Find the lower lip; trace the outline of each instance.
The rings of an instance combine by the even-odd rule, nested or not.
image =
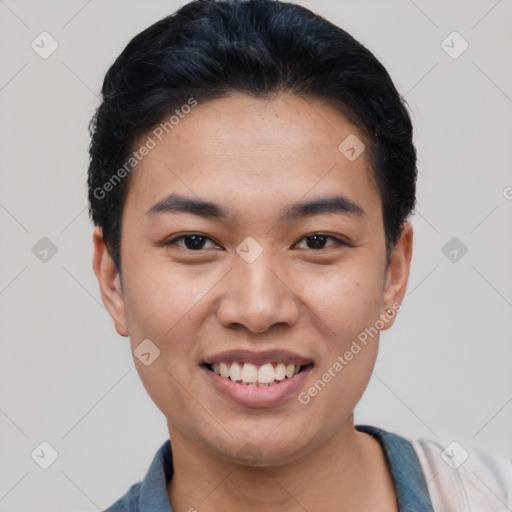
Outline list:
[[[207,378],[213,383],[214,387],[224,395],[241,405],[252,407],[267,407],[276,405],[285,401],[297,393],[298,388],[302,385],[307,375],[310,371],[312,367],[308,367],[291,378],[287,378],[280,382],[271,386],[261,386],[240,384],[223,377],[202,366],[201,368],[205,373]]]

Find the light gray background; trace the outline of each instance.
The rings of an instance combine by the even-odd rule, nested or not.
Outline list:
[[[0,337],[2,342],[0,380],[0,511],[92,511],[106,508],[144,475],[155,451],[167,437],[166,420],[147,395],[136,372],[127,340],[118,336],[103,306],[92,269],[92,228],[86,212],[87,125],[94,111],[105,71],[132,36],[185,3],[168,1],[48,1],[0,0],[0,39],[2,51],[0,73],[0,218],[2,249],[0,253]],[[394,328],[382,334],[379,360],[365,396],[356,409],[356,423],[377,425],[408,437],[439,438],[447,444],[453,440],[512,457],[512,345],[512,235],[512,170],[512,73],[511,44],[512,4],[511,0],[449,1],[315,1],[300,2],[351,32],[382,60],[410,105],[415,126],[420,170],[412,270],[405,305]],[[41,469],[30,456],[43,440],[49,442],[60,455],[48,469]],[[30,46],[42,31],[48,31],[60,46],[48,59],[42,59]],[[470,44],[468,50],[455,60],[442,49],[441,42],[455,30]],[[59,252],[44,264],[32,253],[33,246],[44,236],[55,244]],[[468,247],[467,255],[452,263],[441,250],[454,235]]]

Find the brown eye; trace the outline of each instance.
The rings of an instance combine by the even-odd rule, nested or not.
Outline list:
[[[346,245],[345,243],[338,239],[330,235],[322,234],[320,233],[316,233],[305,237],[300,241],[305,240],[307,244],[306,248],[315,250],[319,250],[331,247],[331,246]],[[335,242],[326,248],[326,244],[329,239]]]
[[[194,251],[202,250],[205,248],[204,246],[207,241],[212,241],[207,237],[197,233],[192,233],[194,234],[182,235],[166,242],[165,246],[177,245],[186,249]],[[178,241],[183,241],[183,244],[179,244]]]

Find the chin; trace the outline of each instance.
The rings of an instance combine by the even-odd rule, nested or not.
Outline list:
[[[215,454],[229,461],[248,467],[271,467],[291,463],[313,450],[319,443],[305,435],[305,428],[296,428],[292,429],[288,428],[278,433],[269,430],[267,436],[262,429],[260,435],[254,432],[215,440],[205,440],[211,447]],[[292,433],[297,430],[297,435]]]

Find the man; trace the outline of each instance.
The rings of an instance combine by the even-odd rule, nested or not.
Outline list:
[[[354,425],[353,411],[367,386],[378,354],[379,332],[392,326],[406,291],[414,237],[408,218],[415,205],[416,157],[409,115],[386,70],[368,50],[341,29],[300,6],[270,0],[228,1],[198,0],[149,27],[130,42],[105,76],[102,101],[91,126],[89,182],[90,213],[94,223],[94,267],[105,303],[120,335],[130,337],[136,367],[147,392],[166,417],[170,439],[161,446],[143,482],[135,484],[108,511],[296,511],[390,511],[468,510],[475,505],[491,511],[510,503],[511,470],[505,459],[489,458],[479,466],[494,493],[473,495],[467,475],[442,462],[435,442],[412,442],[377,427]]]

